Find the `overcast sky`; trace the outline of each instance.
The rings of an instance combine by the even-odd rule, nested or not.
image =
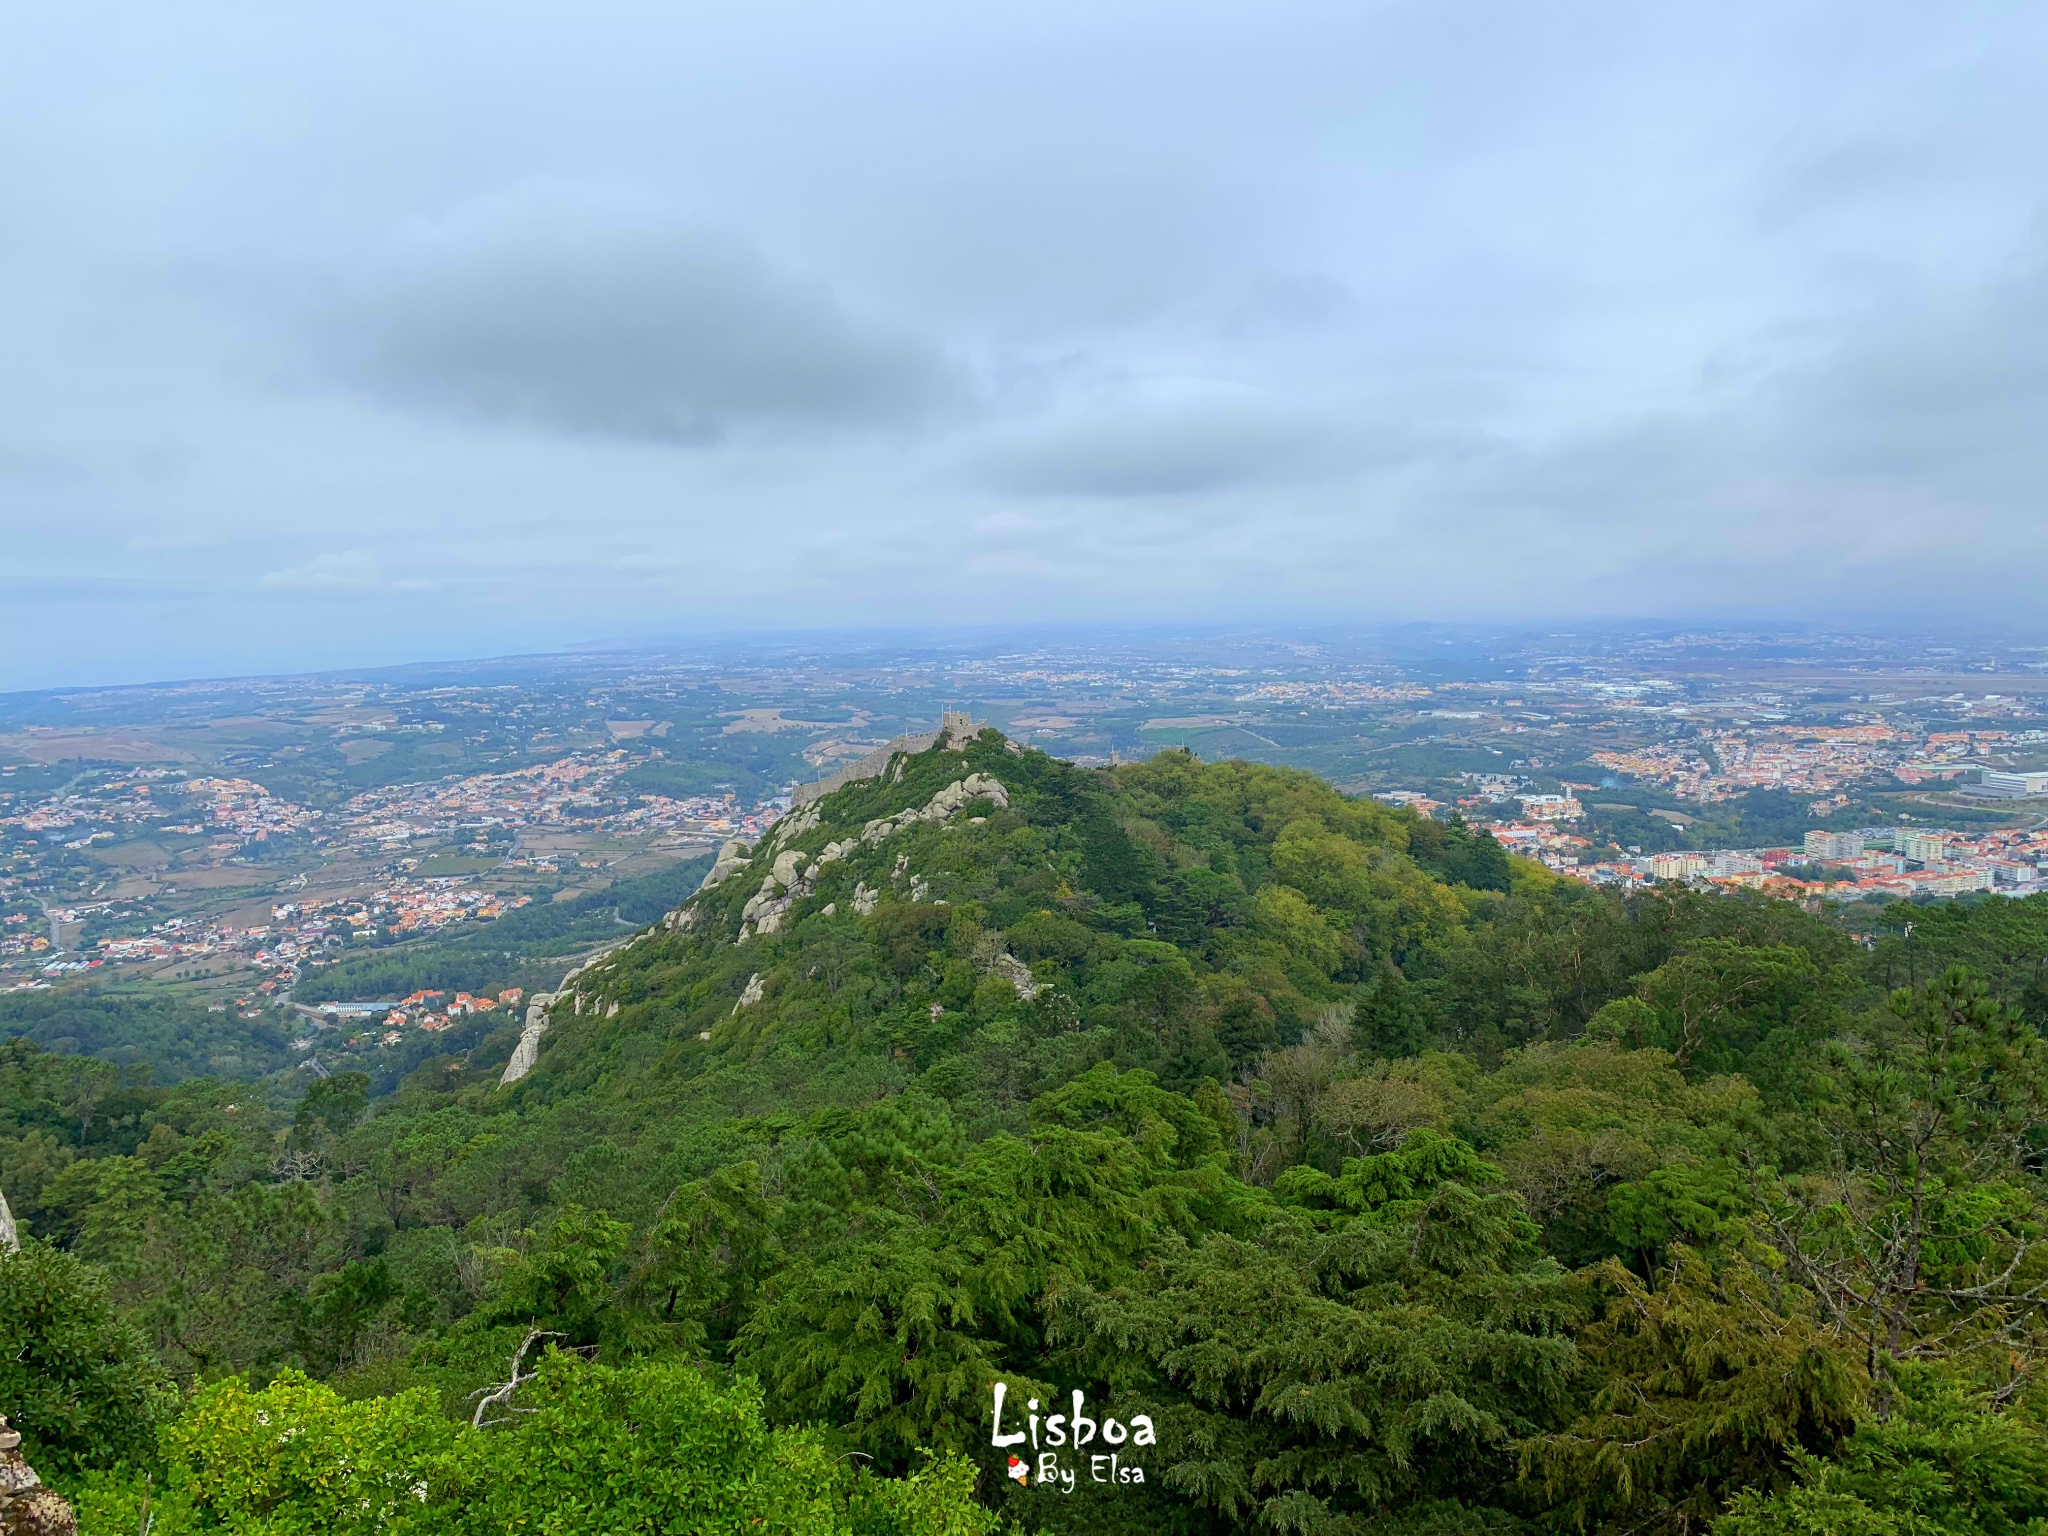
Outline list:
[[[1877,0],[1574,4],[1035,0],[1030,4],[613,3],[66,3],[0,18],[0,688],[538,649],[584,638],[734,629],[1041,619],[1934,615],[2048,622],[2048,6]]]

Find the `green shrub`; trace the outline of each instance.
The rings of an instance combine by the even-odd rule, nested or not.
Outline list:
[[[100,1271],[79,1258],[30,1237],[15,1252],[0,1252],[0,1410],[23,1435],[22,1454],[48,1479],[72,1477],[88,1468],[146,1459],[153,1450],[157,1425],[175,1408],[174,1390],[137,1329],[117,1315]]]
[[[709,1535],[990,1536],[996,1520],[972,1502],[973,1468],[958,1457],[935,1462],[905,1480],[855,1473],[812,1431],[769,1428],[752,1382],[720,1387],[694,1366],[673,1362],[612,1368],[551,1352],[499,1421],[480,1430],[448,1420],[425,1390],[352,1402],[294,1372],[259,1390],[235,1378],[203,1388],[163,1435],[168,1477],[153,1495],[134,1474],[86,1479],[79,1496],[82,1536],[128,1536],[142,1525],[144,1497],[152,1497],[153,1536],[220,1530],[243,1536],[344,1536],[375,1531],[401,1536],[502,1536],[506,1533],[688,1532]]]

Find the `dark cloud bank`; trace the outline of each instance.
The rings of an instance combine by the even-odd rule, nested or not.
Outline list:
[[[341,355],[362,383],[403,403],[468,411],[542,428],[693,446],[718,444],[737,428],[800,433],[914,428],[961,404],[964,383],[938,349],[904,330],[854,316],[823,282],[797,277],[730,235],[641,208],[589,199],[559,188],[486,199],[397,239],[372,269],[340,325]]]

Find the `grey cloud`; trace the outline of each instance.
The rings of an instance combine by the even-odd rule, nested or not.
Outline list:
[[[0,447],[0,479],[49,484],[81,483],[92,479],[92,472],[89,467],[71,458],[58,454],[33,450],[13,450]]]
[[[350,550],[339,553],[323,553],[298,566],[267,572],[259,579],[258,588],[264,591],[329,594],[352,594],[379,591],[387,585],[375,561],[362,551]]]
[[[1280,401],[1215,390],[1183,398],[1128,399],[1099,405],[1090,413],[1070,410],[1063,419],[986,449],[974,463],[979,482],[1006,496],[1128,499],[1185,496],[1325,481],[1401,475],[1425,466],[1450,467],[1490,458],[1501,450],[1492,434],[1471,425],[1443,426],[1404,420],[1386,408],[1353,401]]]
[[[1780,158],[1763,181],[1757,197],[1758,215],[1768,224],[1776,225],[1862,199],[1898,193],[1922,185],[1941,171],[1941,158],[1928,143],[1871,135],[1787,154]]]
[[[486,199],[397,240],[346,314],[342,353],[355,376],[389,397],[558,429],[675,444],[703,445],[750,428],[781,435],[912,426],[961,403],[965,385],[940,350],[912,335],[855,315],[824,286],[795,278],[737,239],[623,201],[544,189]]]
[[[1295,477],[1327,466],[1338,440],[1324,423],[1273,412],[1209,404],[1120,410],[1042,430],[988,451],[977,464],[979,478],[994,490],[1011,495],[1127,498],[1188,495]]]
[[[1809,373],[1783,381],[1796,432],[1786,445],[1836,474],[1868,480],[1893,479],[1938,493],[1956,503],[1987,503],[2022,515],[2038,536],[2048,495],[2048,270],[2048,241],[2038,241],[2019,263],[1987,285],[1937,297],[1855,326],[1836,351]]]
[[[1326,328],[1351,318],[1357,310],[1356,298],[1340,280],[1324,272],[1265,274],[1249,283],[1242,294],[1225,309],[1219,329],[1224,337],[1234,340],[1267,331],[1310,332]]]
[[[93,605],[118,611],[126,605],[151,601],[216,600],[221,596],[219,583],[191,577],[183,578],[174,575],[153,577],[113,573],[51,572],[7,567],[0,576],[6,583],[10,604],[41,606]]]
[[[1440,483],[1433,498],[1444,514],[1472,526],[1540,535],[1535,546],[1558,551],[1560,568],[1590,560],[1701,602],[1742,594],[1751,601],[1784,601],[1805,592],[1839,601],[1856,581],[1875,582],[1888,596],[1975,593],[2000,602],[2048,577],[2042,498],[2048,479],[2048,265],[2035,252],[1991,284],[1924,293],[1844,319],[1833,342],[1759,379],[1749,391],[1711,407],[1661,411],[1524,446]]]

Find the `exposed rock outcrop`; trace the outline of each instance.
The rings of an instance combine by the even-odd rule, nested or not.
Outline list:
[[[732,839],[723,844],[712,865],[694,894],[713,888],[750,864],[751,846],[740,839]],[[696,910],[686,904],[666,913],[659,926],[669,932],[684,932],[696,922]]]
[[[968,804],[983,798],[1000,810],[1009,806],[1008,792],[1000,780],[989,774],[975,773],[942,788],[922,808],[909,808],[892,816],[873,819],[864,825],[860,841],[866,844],[878,843],[897,832],[920,823],[940,823],[948,820]]]
[[[508,1085],[521,1079],[531,1071],[537,1060],[540,1041],[548,1026],[547,1011],[556,994],[536,993],[529,1000],[521,1035],[500,1079],[500,1086]]]
[[[1009,981],[1020,999],[1026,1001],[1034,1001],[1039,995],[1043,987],[1035,979],[1028,966],[1004,950],[994,956],[990,964],[990,973]]]
[[[907,756],[922,752],[943,741],[950,747],[965,747],[982,729],[964,712],[946,712],[939,731],[901,737],[822,780],[793,790],[794,812],[777,823],[757,849],[738,839],[727,840],[694,895],[703,893],[748,868],[756,854],[778,845],[786,851],[775,860],[779,872],[789,844],[820,825],[820,799],[847,784],[882,776],[894,762],[894,778],[900,780]],[[862,842],[873,843],[913,822],[946,820],[967,800],[988,797],[998,808],[1008,807],[1007,791],[992,775],[976,774],[947,787],[925,807],[869,822],[860,839],[829,843],[812,864],[809,876],[814,889],[818,867],[842,859]],[[777,873],[748,902],[753,911],[743,918],[742,934],[776,932],[791,905],[800,897],[798,882]],[[686,904],[667,913],[657,926],[670,933],[687,932],[698,920],[698,909]]]
[[[699,886],[700,891],[714,887],[739,869],[746,867],[750,861],[751,847],[741,839],[731,839],[723,845],[712,866]]]
[[[945,823],[967,805],[984,800],[999,809],[1009,807],[1008,789],[993,775],[978,772],[941,788],[925,805],[866,822],[858,839],[831,842],[814,858],[797,849],[786,849],[776,855],[769,873],[742,909],[740,938],[777,933],[796,902],[814,893],[821,869],[842,860],[858,846],[874,844],[915,825]],[[774,836],[782,841],[818,824],[818,812],[815,804],[793,820],[801,825],[788,834],[780,823]],[[863,915],[873,909],[875,894],[869,893],[863,906],[862,885],[855,892],[854,909]],[[912,900],[927,900],[927,887],[914,892]]]
[[[777,822],[763,842],[763,847],[779,841],[785,843],[794,840],[819,825],[821,814],[816,805],[812,804]]]
[[[816,868],[802,872],[802,866],[809,861],[809,855],[799,850],[786,850],[777,856],[770,871],[759,888],[742,909],[742,933],[750,923],[754,932],[772,933],[778,930],[782,921],[796,900],[815,889]]]
[[[17,1226],[3,1192],[0,1192],[0,1252],[12,1252],[19,1248],[19,1240]]]
[[[76,1536],[77,1523],[69,1504],[52,1489],[47,1488],[19,1452],[20,1435],[10,1427],[5,1417],[0,1415],[0,1536]]]
[[[575,1013],[581,1014],[585,997],[571,985],[632,940],[623,939],[606,946],[569,971],[555,992],[534,995],[530,1000],[519,1040],[500,1080],[500,1087],[512,1084],[527,1075],[536,1063],[541,1041],[549,1027],[551,1011],[566,998]],[[619,1004],[612,1002],[605,1017],[616,1016]]]

